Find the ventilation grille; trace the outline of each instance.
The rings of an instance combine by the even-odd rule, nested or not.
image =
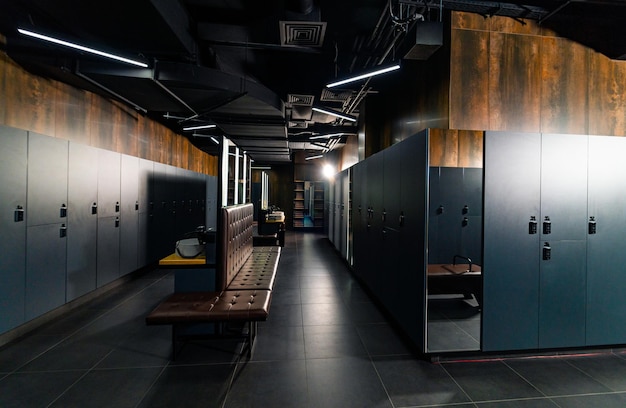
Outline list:
[[[323,43],[326,27],[326,22],[289,21],[280,21],[280,28],[281,46],[307,47],[321,47]]]
[[[326,102],[344,102],[349,99],[352,95],[353,91],[338,91],[336,92],[327,88],[323,88],[321,95],[320,100]]]
[[[288,103],[293,104],[291,105],[311,106],[313,105],[314,97],[313,95],[288,94]]]

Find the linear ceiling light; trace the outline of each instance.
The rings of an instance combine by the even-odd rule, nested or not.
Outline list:
[[[321,139],[325,139],[330,138],[339,137],[344,135],[344,133],[333,133],[335,134],[318,135],[309,137],[309,140]]]
[[[323,157],[323,155],[317,155],[313,156],[305,157],[305,160],[309,160],[318,159]]]
[[[215,128],[218,125],[212,124],[208,124],[210,125],[202,125],[187,127],[183,128],[183,131],[187,131],[203,129]]]
[[[315,111],[338,117],[346,120],[355,122],[357,121],[356,117],[344,114],[345,113],[338,112],[327,108],[313,107],[312,110]]]
[[[327,84],[325,87],[330,88],[342,85],[348,83],[357,81],[363,79],[382,74],[396,70],[400,68],[400,64],[394,64],[396,65],[389,66],[356,76],[335,82]]]
[[[64,46],[76,49],[108,58],[122,62],[134,65],[145,68],[147,68],[148,64],[139,61],[133,60],[87,47],[77,44],[41,34],[27,30],[22,29],[18,27],[18,32],[24,35],[36,38],[41,40],[50,42]]]

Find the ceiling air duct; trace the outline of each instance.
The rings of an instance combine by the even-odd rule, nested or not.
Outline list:
[[[426,60],[443,45],[443,22],[425,21],[420,21],[416,23],[416,28],[415,43],[411,45],[404,57],[405,59],[420,60]]]

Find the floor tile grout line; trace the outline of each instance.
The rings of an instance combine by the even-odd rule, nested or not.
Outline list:
[[[527,383],[534,389],[542,395],[549,398],[549,396],[547,395],[536,386],[528,379],[516,370],[504,360],[502,360],[501,363],[508,368],[514,373]]]

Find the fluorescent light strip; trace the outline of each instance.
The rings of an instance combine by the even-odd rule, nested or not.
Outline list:
[[[213,136],[210,137],[210,138],[215,144],[219,145],[221,143]]]
[[[333,133],[335,134],[320,135],[309,137],[309,140],[322,139],[326,138],[339,137],[343,135],[343,133]]]
[[[72,48],[87,52],[111,59],[145,68],[147,68],[148,64],[142,62],[129,59],[119,56],[111,54],[91,48],[52,37],[19,28],[18,27],[18,32],[22,34],[53,43]]]
[[[318,159],[323,157],[323,155],[317,155],[315,156],[305,157],[305,160],[309,160]]]
[[[218,125],[212,124],[208,125],[202,125],[189,127],[183,128],[183,131],[187,131],[203,129],[215,128]]]
[[[367,73],[353,77],[342,80],[325,85],[329,88],[339,86],[348,83],[357,81],[363,79],[382,74],[396,70],[400,68],[399,64],[387,67]]]
[[[333,111],[328,109],[316,107],[313,107],[312,110],[323,113],[338,117],[347,120],[355,122],[358,120],[356,118],[342,113]]]

